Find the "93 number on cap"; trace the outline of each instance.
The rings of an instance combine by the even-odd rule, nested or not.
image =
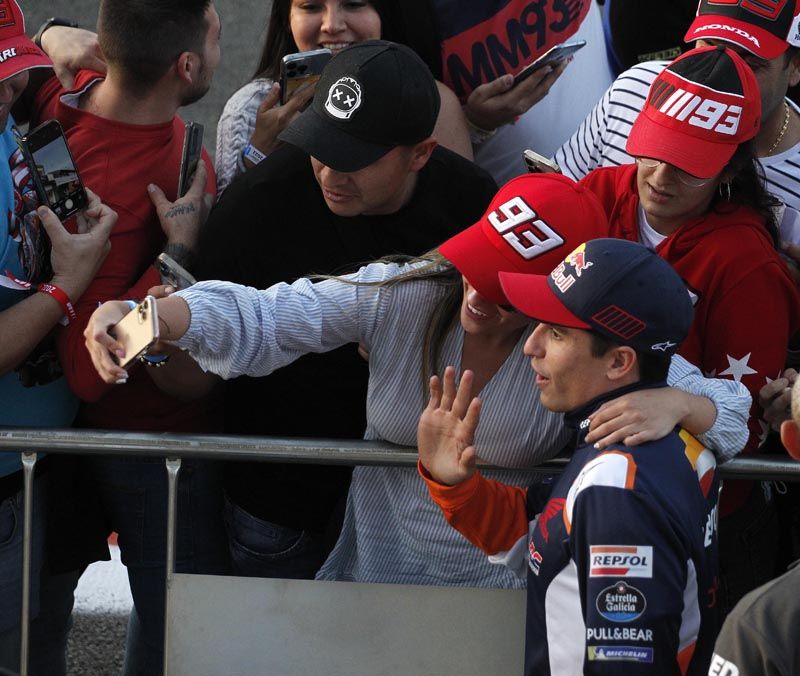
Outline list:
[[[501,205],[488,216],[489,223],[514,250],[526,260],[530,260],[564,244],[564,239],[546,223],[539,218],[537,214],[521,197],[517,196]],[[529,228],[516,230],[520,225],[530,224]]]

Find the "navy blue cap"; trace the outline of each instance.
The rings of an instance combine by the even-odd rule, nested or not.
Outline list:
[[[500,281],[509,302],[526,315],[545,323],[595,331],[617,342],[645,353],[673,355],[687,335],[693,318],[692,304],[685,284],[668,263],[651,250],[637,243],[616,239],[596,239],[584,243],[575,250],[547,276],[515,273],[500,273]]]

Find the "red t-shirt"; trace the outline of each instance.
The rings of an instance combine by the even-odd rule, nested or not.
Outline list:
[[[141,299],[150,287],[160,284],[160,277],[152,264],[165,243],[165,237],[146,187],[150,182],[160,187],[170,200],[176,197],[185,123],[177,116],[170,122],[153,125],[134,125],[105,119],[71,105],[71,97],[86,90],[103,78],[97,73],[83,71],[79,74],[71,91],[67,93],[53,77],[39,91],[34,102],[32,125],[56,117],[61,123],[83,182],[120,216],[110,236],[111,250],[92,282],[76,304],[78,320],[57,331],[57,348],[69,385],[82,401],[80,420],[87,427],[116,429],[184,432],[217,430],[210,400],[186,403],[164,394],[154,385],[143,365],[133,366],[127,385],[110,387],[102,381],[93,366],[84,341],[83,332],[90,316],[100,302],[115,299]],[[204,150],[204,157],[209,173],[206,191],[214,195],[215,177],[212,163]]]

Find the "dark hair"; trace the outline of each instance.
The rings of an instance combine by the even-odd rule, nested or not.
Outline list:
[[[651,354],[636,349],[636,356],[639,373],[639,383],[656,383],[665,381],[667,376],[671,360],[670,356]],[[594,331],[589,331],[591,342],[590,349],[593,357],[601,357],[613,349],[623,344]]]
[[[280,72],[280,62],[285,55],[299,51],[291,32],[289,20],[292,0],[275,0],[272,4],[272,8],[268,23],[266,39],[253,79],[263,77],[277,80]],[[380,17],[381,25],[381,38],[415,47],[407,38],[409,32],[402,19],[405,15],[397,8],[392,0],[368,0],[368,4],[374,8]]]
[[[730,203],[751,207],[764,220],[764,225],[776,249],[780,248],[779,227],[773,209],[781,202],[766,190],[766,180],[763,167],[755,155],[755,148],[754,141],[749,141],[739,146],[725,169],[733,173],[733,177],[730,183]],[[726,190],[721,183],[720,190],[716,192],[712,201],[711,208],[719,213],[723,214],[730,209]]]
[[[212,0],[101,0],[97,26],[99,44],[108,63],[119,68],[124,83],[136,93],[142,93],[152,86],[164,75],[180,54],[187,51],[202,53],[208,27],[205,14]]]

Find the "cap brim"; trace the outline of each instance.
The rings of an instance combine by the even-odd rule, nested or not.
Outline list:
[[[568,309],[557,297],[548,283],[549,275],[537,275],[509,272],[500,272],[499,277],[500,284],[506,298],[517,310],[534,319],[545,323],[581,329],[592,329],[591,325],[581,320]]]
[[[769,60],[776,58],[785,52],[789,44],[771,33],[752,24],[721,15],[706,14],[696,17],[684,37],[684,41],[689,43],[704,39],[719,40],[737,45],[761,58]],[[732,30],[728,30],[722,26],[729,26]]]
[[[666,162],[696,177],[705,179],[714,177],[722,171],[736,151],[737,144],[725,144],[701,139],[663,125],[651,119],[645,112],[641,112],[633,125],[626,144],[626,150],[632,157],[648,157]]]
[[[371,143],[345,132],[338,126],[331,123],[313,109],[309,107],[288,126],[277,138],[298,147],[327,166],[337,171],[346,173],[361,170],[378,160],[396,146]]]
[[[486,237],[483,231],[482,223],[478,222],[448,240],[438,248],[439,252],[452,263],[483,298],[498,305],[509,303],[502,289],[498,277],[498,271],[514,269],[508,260],[502,256]]]
[[[14,76],[24,71],[36,68],[52,68],[53,64],[49,57],[25,35],[20,35],[0,42],[0,53],[7,51],[16,55],[5,59],[0,65],[0,81]]]

